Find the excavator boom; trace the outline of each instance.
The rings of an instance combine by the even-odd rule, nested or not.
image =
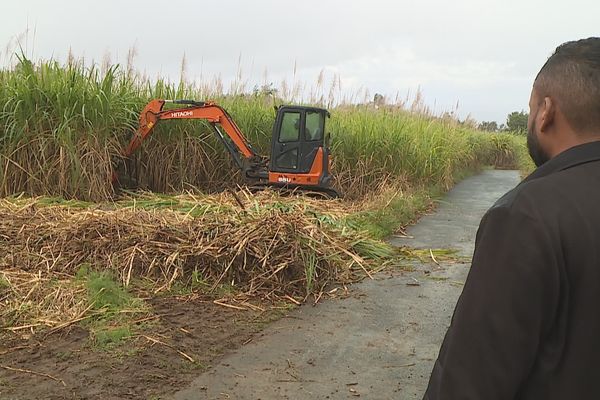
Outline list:
[[[199,119],[204,120],[212,124],[220,124],[237,147],[239,151],[244,157],[249,158],[256,156],[256,154],[239,128],[225,110],[221,107],[212,102],[198,102],[187,100],[177,100],[173,101],[158,99],[154,99],[148,103],[140,115],[140,120],[139,127],[130,143],[125,150],[123,155],[128,158],[142,143],[145,138],[150,135],[152,131],[159,121],[173,119]],[[188,105],[187,107],[168,110],[163,110],[164,105],[169,102],[176,104],[184,104]]]

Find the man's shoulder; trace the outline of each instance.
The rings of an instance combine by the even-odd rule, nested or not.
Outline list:
[[[566,169],[544,176],[531,179],[526,179],[495,202],[488,212],[506,210],[519,214],[523,213],[539,217],[549,213],[554,213],[558,209],[563,209],[580,201],[583,190],[592,196],[600,196],[600,187],[590,184],[590,167],[600,171],[600,163],[593,166],[589,165]]]
[[[487,211],[481,220],[477,234],[476,243],[480,241],[480,235],[483,230],[494,232],[504,229],[508,226],[518,230],[518,233],[528,232],[532,230],[540,229],[539,227],[545,225],[549,215],[544,210],[540,210],[539,204],[544,204],[543,198],[547,198],[548,188],[552,186],[552,182],[547,182],[544,176],[544,178],[523,181],[496,201]]]
[[[581,196],[581,192],[584,191],[593,196],[600,196],[600,187],[595,184],[594,176],[600,175],[600,162],[590,162],[570,168],[554,172],[554,173],[532,179],[527,178],[514,188],[498,199],[491,209],[500,208],[513,208],[516,206],[522,206],[526,203],[533,203],[539,206],[547,204],[550,201],[554,203],[569,200]]]
[[[529,181],[523,181],[514,188],[506,193],[499,199],[494,204],[490,209],[490,211],[497,209],[512,209],[519,206],[522,206],[524,202],[528,202],[535,199],[535,198],[543,196],[543,192],[545,192],[550,183],[546,181],[546,177],[544,178],[536,179]]]

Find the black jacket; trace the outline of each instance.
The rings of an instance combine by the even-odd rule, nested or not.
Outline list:
[[[560,154],[539,168],[514,189],[502,197],[483,217],[477,235],[473,263],[431,376],[424,400],[509,400],[600,399],[600,141],[573,147]]]

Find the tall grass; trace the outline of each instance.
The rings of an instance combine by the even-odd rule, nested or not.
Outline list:
[[[180,83],[175,85],[163,80],[151,81],[117,66],[104,68],[88,67],[72,59],[64,65],[53,61],[34,63],[22,56],[14,67],[0,71],[0,196],[23,192],[95,200],[108,199],[114,194],[110,179],[112,162],[129,139],[137,123],[138,113],[151,98],[189,98],[199,100],[214,99],[230,112],[248,138],[261,153],[268,154],[274,114],[273,105],[282,101],[264,93],[226,95],[218,83],[211,87]],[[448,188],[464,170],[487,164],[510,166],[517,164],[524,144],[512,135],[480,133],[455,122],[409,112],[400,107],[361,105],[334,107],[329,123],[338,187],[350,197],[358,197],[391,183],[414,185],[440,184]],[[160,125],[136,155],[134,172],[139,185],[155,191],[177,191],[192,187],[204,190],[213,190],[238,181],[239,177],[222,146],[216,142],[207,126],[198,121],[171,121]]]
[[[519,138],[512,135],[482,133],[466,127],[453,120],[436,119],[430,116],[412,113],[393,107],[375,109],[371,107],[356,106],[352,107],[340,107],[334,114],[333,127],[335,142],[333,154],[337,156],[336,161],[340,174],[341,185],[345,187],[358,187],[362,193],[367,187],[376,188],[386,183],[385,180],[404,180],[411,185],[424,185],[439,184],[447,190],[466,169],[475,169],[485,165],[493,165],[505,167],[516,167],[519,161],[518,156],[523,146]]]

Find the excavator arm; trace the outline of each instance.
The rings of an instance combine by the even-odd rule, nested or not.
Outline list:
[[[188,100],[172,100],[154,99],[147,104],[141,113],[139,119],[139,126],[130,142],[122,153],[123,158],[127,159],[140,147],[143,142],[152,132],[158,123],[163,120],[199,119],[208,122],[218,138],[226,148],[236,164],[248,178],[263,179],[269,176],[266,167],[267,160],[256,153],[237,125],[228,113],[224,109],[213,102],[199,102]],[[186,106],[181,108],[162,110],[166,103],[171,103]],[[118,181],[118,176],[113,173],[113,182]]]

